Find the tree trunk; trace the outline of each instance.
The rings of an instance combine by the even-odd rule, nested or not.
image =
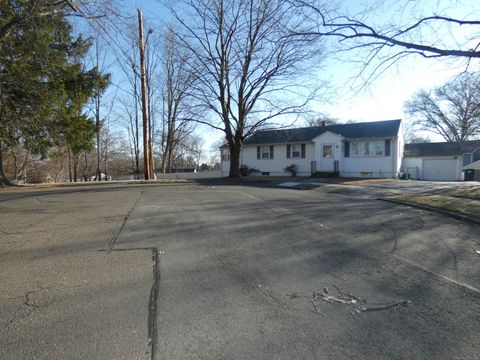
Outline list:
[[[239,178],[240,176],[239,168],[240,166],[240,162],[241,144],[237,143],[232,143],[234,144],[230,144],[230,163],[229,178]]]
[[[76,182],[77,182],[78,178],[78,155],[75,155],[73,159],[73,181]]]
[[[17,180],[23,172],[24,174],[28,160],[29,154],[28,150],[27,152],[24,159],[22,165],[21,163],[20,169],[18,169],[17,160],[17,158],[15,158],[15,179]]]
[[[54,183],[57,183],[58,181],[58,177],[59,179],[60,174],[63,174],[64,162],[64,156],[62,155],[61,161],[61,165],[59,170],[56,172],[54,180]]]
[[[108,150],[109,152],[108,146],[108,142],[109,138],[108,137],[108,133],[106,138],[105,145],[105,149],[104,168],[104,172],[105,178],[104,176],[104,181],[107,181],[108,179]]]
[[[84,181],[88,181],[89,179],[88,164],[88,160],[87,153],[88,152],[84,151],[84,162],[83,177]]]
[[[68,150],[68,163],[69,177],[69,181],[70,183],[73,182],[72,169],[72,162],[71,153],[69,149]]]
[[[162,157],[162,173],[165,174],[167,169],[167,153],[166,148],[163,152]]]
[[[7,178],[4,171],[3,163],[3,159],[2,144],[0,140],[0,187],[7,186],[11,186],[12,184]]]

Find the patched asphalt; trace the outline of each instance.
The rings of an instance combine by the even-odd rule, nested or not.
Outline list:
[[[0,269],[3,275],[0,299],[0,358],[91,359],[147,358],[164,359],[472,359],[478,357],[478,334],[480,330],[480,295],[478,226],[421,210],[378,201],[359,186],[343,192],[322,186],[309,191],[261,186],[209,182],[203,185],[108,186],[41,192],[25,195],[0,194]],[[321,294],[342,298],[337,288],[363,301],[351,303],[324,301]],[[408,301],[409,306],[387,307],[402,301]],[[361,311],[375,307],[379,311]]]

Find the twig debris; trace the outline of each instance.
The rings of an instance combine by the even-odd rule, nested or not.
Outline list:
[[[290,300],[301,298],[308,298],[313,305],[315,313],[322,314],[319,310],[318,303],[319,298],[322,302],[337,303],[354,306],[354,313],[385,310],[395,308],[402,306],[405,307],[413,304],[413,302],[409,300],[399,300],[399,301],[381,304],[377,304],[369,306],[359,306],[367,301],[341,289],[333,283],[332,285],[337,291],[338,295],[330,295],[327,287],[323,287],[323,292],[318,291],[314,291],[311,296],[306,296],[300,291],[296,291],[290,294],[287,294]]]
[[[398,307],[400,306],[404,306],[405,307],[413,304],[412,301],[408,300],[402,300],[395,302],[391,303],[381,304],[372,306],[364,307],[361,308],[361,311],[376,311],[385,310]]]

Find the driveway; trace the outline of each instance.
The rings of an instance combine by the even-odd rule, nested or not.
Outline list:
[[[0,193],[0,270],[3,275],[0,302],[0,358],[39,359],[85,358],[221,359],[467,359],[478,358],[478,334],[480,330],[480,281],[478,270],[480,243],[477,226],[420,210],[378,201],[355,188],[353,192],[342,193],[327,187],[306,191],[264,186],[260,187],[209,183],[202,185],[116,185],[6,194]],[[32,295],[48,291],[43,298]]]
[[[329,182],[328,179],[321,179],[310,178],[297,181],[296,180],[277,183],[281,187],[293,188],[301,184],[311,185],[317,187],[323,187],[327,188],[333,192],[356,194],[366,196],[379,197],[401,193],[418,194],[440,190],[464,188],[474,186],[480,186],[480,182],[453,182],[431,181],[408,180],[404,181],[392,180],[376,180],[372,181],[368,180],[348,181],[344,184],[337,184]]]

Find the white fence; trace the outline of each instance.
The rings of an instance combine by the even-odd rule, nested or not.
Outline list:
[[[157,174],[156,177],[158,179],[202,179],[219,178],[223,177],[221,171],[206,171],[204,172],[187,172],[177,173],[161,174]]]

